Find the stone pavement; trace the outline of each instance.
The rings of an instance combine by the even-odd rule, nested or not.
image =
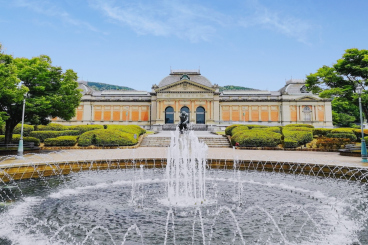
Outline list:
[[[208,159],[232,159],[262,161],[298,162],[299,163],[309,163],[344,166],[368,168],[368,163],[361,163],[361,158],[357,157],[340,156],[338,152],[319,152],[297,151],[288,151],[256,150],[237,150],[230,148],[208,148]],[[47,162],[50,163],[64,161],[86,161],[112,159],[148,159],[157,158],[162,159],[167,157],[167,148],[163,147],[142,147],[135,149],[98,149],[76,150],[71,150],[59,151],[46,154],[28,154],[22,159],[17,159],[13,156],[0,160],[0,167],[4,167],[7,165],[18,165]]]

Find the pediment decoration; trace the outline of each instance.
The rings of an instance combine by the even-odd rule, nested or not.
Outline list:
[[[154,90],[157,92],[175,92],[185,92],[183,93],[190,92],[204,92],[208,93],[211,92],[215,92],[215,89],[197,83],[186,79],[182,79],[184,80],[181,80],[163,87]]]
[[[316,97],[308,95],[309,96],[304,96],[297,99],[298,100],[306,101],[313,100],[320,100],[320,98],[316,96]]]

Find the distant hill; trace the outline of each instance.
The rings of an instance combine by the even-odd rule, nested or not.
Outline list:
[[[255,89],[246,87],[238,86],[231,85],[228,85],[224,86],[219,86],[219,90],[220,92],[230,90],[257,90]]]
[[[127,87],[123,86],[113,85],[103,83],[91,82],[87,82],[87,85],[93,89],[97,91],[112,90],[127,90],[134,91],[134,89]]]

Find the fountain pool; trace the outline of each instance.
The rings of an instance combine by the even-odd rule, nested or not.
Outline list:
[[[133,163],[131,168],[123,168],[74,172],[68,175],[61,175],[16,181],[0,184],[0,244],[160,244],[368,244],[368,187],[365,182],[339,178],[323,178],[318,176],[296,175],[273,171],[257,171],[249,169],[240,170],[242,163],[234,161],[232,168],[213,168],[208,164],[201,171],[201,160],[205,155],[206,146],[192,142],[183,144],[180,149],[185,152],[186,164],[192,161],[191,175],[184,176],[185,170],[179,165],[177,170],[173,164],[170,169],[149,166],[141,162]],[[179,148],[168,153],[168,163],[174,158],[182,162]],[[178,138],[173,137],[173,144],[181,145]],[[199,149],[195,156],[192,149]],[[184,200],[190,200],[181,206]]]

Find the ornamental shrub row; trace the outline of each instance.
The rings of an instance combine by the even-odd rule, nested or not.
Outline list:
[[[264,130],[246,130],[244,131],[240,131],[233,135],[231,139],[233,146],[237,143],[241,146],[250,147],[274,147],[281,143],[281,134],[270,131]]]
[[[314,126],[309,124],[287,124],[289,125],[285,125],[284,128],[287,127],[285,128],[292,127],[292,128],[301,127],[314,128]]]
[[[239,132],[247,130],[249,130],[249,129],[248,127],[244,125],[240,125],[240,126],[235,127],[231,130],[230,134],[233,135],[234,135]]]
[[[243,124],[235,124],[231,125],[227,127],[226,126],[225,133],[227,135],[232,135],[231,132],[232,130],[238,126],[243,126]]]
[[[88,131],[99,129],[103,129],[105,127],[102,125],[78,125],[74,126],[69,126],[69,130],[78,130],[80,135],[81,134],[82,134]]]
[[[51,123],[47,125],[38,125],[37,127],[37,131],[61,131],[68,130],[68,126],[66,126],[59,124],[53,123]]]
[[[74,146],[77,142],[77,140],[79,136],[58,136],[60,137],[53,138],[49,138],[45,139],[44,144],[45,142],[45,146]]]
[[[112,129],[119,130],[123,132],[129,133],[134,135],[135,133],[138,137],[139,136],[145,133],[147,131],[142,128],[136,125],[106,125],[107,127],[107,129]]]
[[[103,146],[126,146],[135,145],[138,141],[138,139],[134,139],[134,138],[133,134],[127,133],[117,129],[98,129],[100,130],[95,130],[86,132],[82,134],[79,138],[78,143],[79,146],[88,146],[92,145]]]
[[[299,146],[307,143],[313,140],[313,137],[312,128],[308,128],[298,127],[295,128],[291,127],[285,127],[283,128],[284,142],[284,147],[294,147],[295,143],[293,142],[297,142],[297,146]],[[285,146],[285,142],[287,142],[286,144]]]
[[[313,131],[313,135],[315,135],[319,137],[325,136],[333,130],[329,128],[314,128]]]
[[[61,136],[68,136],[79,135],[79,131],[77,130],[65,130],[63,131],[34,131],[30,133],[30,136],[37,138],[42,142],[44,142],[45,139],[50,138],[55,138]]]
[[[40,145],[40,140],[36,138],[32,137],[23,137],[23,142],[34,142],[35,147]],[[20,134],[13,134],[11,142],[13,144],[18,144],[20,139]],[[0,142],[3,143],[5,142],[5,135],[0,135]]]
[[[23,136],[29,136],[32,131],[34,131],[34,127],[35,126],[31,125],[24,124],[23,127]],[[20,124],[16,125],[16,126],[13,131],[13,134],[21,134],[21,124]]]

